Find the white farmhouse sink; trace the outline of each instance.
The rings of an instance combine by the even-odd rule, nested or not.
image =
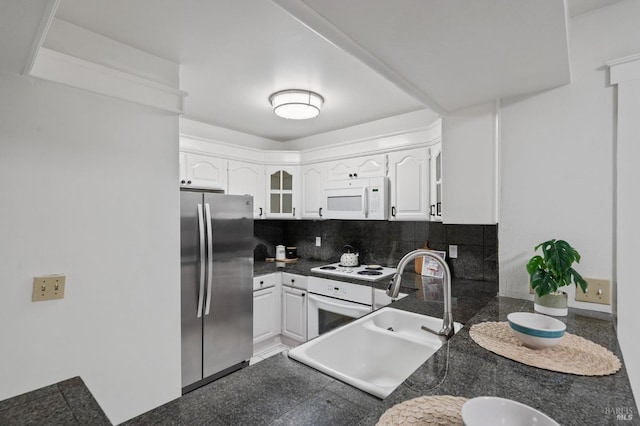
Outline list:
[[[442,319],[427,316],[386,307],[301,345],[289,351],[290,357],[382,399],[386,397],[443,345],[438,336],[421,329],[423,325],[437,331],[442,328]],[[462,324],[454,323],[454,332],[460,330]]]

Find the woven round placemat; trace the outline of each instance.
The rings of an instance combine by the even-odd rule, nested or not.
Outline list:
[[[472,326],[470,330],[470,336],[480,346],[492,352],[521,363],[543,369],[564,373],[587,376],[602,376],[616,373],[621,367],[621,363],[617,356],[605,348],[587,339],[565,332],[564,337],[556,346],[544,349],[532,349],[525,346],[513,335],[508,322],[483,322]]]
[[[402,402],[388,409],[379,419],[377,426],[404,425],[445,426],[462,426],[461,408],[468,398],[446,395],[440,395],[436,396],[423,396]]]

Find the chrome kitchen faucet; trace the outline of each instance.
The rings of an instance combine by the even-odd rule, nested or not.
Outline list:
[[[394,299],[398,297],[400,290],[401,276],[407,264],[411,261],[419,257],[429,257],[433,259],[442,267],[444,272],[443,277],[444,281],[443,292],[444,303],[443,322],[443,328],[438,332],[422,325],[421,329],[430,332],[448,339],[452,337],[454,333],[454,324],[452,314],[451,285],[451,272],[446,262],[439,256],[431,251],[423,249],[418,249],[408,253],[402,257],[398,264],[396,273],[390,281],[386,294],[390,297]]]

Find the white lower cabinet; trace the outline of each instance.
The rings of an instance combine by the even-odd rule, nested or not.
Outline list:
[[[282,335],[299,342],[305,342],[307,339],[307,292],[305,290],[284,286],[282,288]]]
[[[253,305],[254,309],[253,324],[253,343],[255,344],[275,337],[280,334],[280,298],[275,286],[253,292]]]
[[[282,318],[281,327],[282,335],[301,343],[307,341],[307,292],[306,287],[307,277],[288,273],[282,273]]]
[[[254,278],[253,307],[253,344],[259,343],[279,336],[281,332],[281,302],[279,285],[276,285],[276,274],[271,274]]]

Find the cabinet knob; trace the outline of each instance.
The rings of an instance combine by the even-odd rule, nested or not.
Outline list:
[[[353,174],[350,173],[349,176],[351,179],[353,176]]]
[[[192,182],[193,181],[189,180],[188,179],[187,184],[191,184]]]
[[[295,279],[291,279],[291,283],[294,283],[295,281]]]
[[[185,180],[181,180],[181,184],[185,184],[187,182]]]
[[[264,281],[260,281],[260,285],[261,287],[264,283]]]
[[[357,178],[358,176],[356,172],[355,174],[354,172],[353,177]]]

